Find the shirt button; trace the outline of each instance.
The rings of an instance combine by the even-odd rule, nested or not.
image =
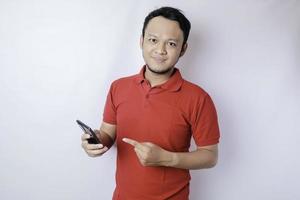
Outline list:
[[[149,94],[148,95],[147,93],[146,98],[149,98]]]

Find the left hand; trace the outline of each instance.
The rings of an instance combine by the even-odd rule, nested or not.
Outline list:
[[[123,141],[133,146],[137,156],[140,162],[143,166],[168,166],[168,163],[171,162],[172,158],[171,153],[155,144],[149,142],[145,142],[141,143],[134,140],[133,139],[123,138]]]

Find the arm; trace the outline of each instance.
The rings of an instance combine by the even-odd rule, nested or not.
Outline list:
[[[165,154],[164,158],[166,161],[163,166],[166,166],[184,169],[197,169],[210,168],[215,166],[217,162],[218,156],[218,146],[217,144],[215,145],[206,146],[202,147],[198,147],[197,150],[190,152],[171,152],[167,151]]]
[[[100,140],[104,146],[108,147],[108,149],[113,145],[116,135],[116,125],[111,124],[104,122],[103,121],[99,130],[96,130],[97,137],[101,138],[100,139]]]
[[[190,152],[171,152],[164,149],[155,144],[149,142],[145,142],[141,143],[131,139],[125,138],[124,137],[123,141],[133,146],[137,156],[140,162],[143,166],[164,166],[185,169],[195,169],[210,168],[216,165],[217,162],[218,152],[217,144],[215,145],[206,146],[202,147],[198,147],[196,151]]]

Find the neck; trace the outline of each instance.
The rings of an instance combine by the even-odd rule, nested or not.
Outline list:
[[[174,71],[174,68],[166,73],[164,74],[159,74],[152,72],[146,67],[145,73],[144,75],[146,80],[148,80],[151,86],[152,87],[163,84],[163,83],[167,82]]]

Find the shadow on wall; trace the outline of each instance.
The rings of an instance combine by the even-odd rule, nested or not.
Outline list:
[[[235,166],[236,164],[238,148],[237,139],[239,131],[236,129],[234,117],[229,108],[230,102],[226,102],[226,100],[219,95],[219,101],[223,101],[217,106],[218,112],[218,117],[220,129],[221,136],[219,146],[219,156],[217,165],[213,168],[209,169],[194,170],[190,171],[192,178],[191,184],[190,199],[204,199],[214,196],[212,193],[222,178],[223,179],[230,179],[229,175],[232,174],[232,171],[236,170]]]
[[[192,178],[191,184],[190,199],[205,199],[205,197],[211,196],[212,188],[215,188],[216,183],[220,178],[224,178],[224,172],[233,170],[233,165],[235,157],[234,152],[236,152],[236,144],[235,144],[238,131],[235,127],[233,114],[228,106],[231,104],[227,98],[216,92],[213,99],[218,113],[218,117],[221,135],[219,146],[219,160],[217,165],[215,168],[206,170],[190,170]],[[209,64],[208,60],[213,58],[206,55],[210,53],[208,48],[209,44],[208,43],[209,39],[199,30],[193,30],[188,41],[189,45],[186,53],[179,64],[180,70],[182,72],[185,79],[194,83],[202,87],[201,83],[205,82],[207,79],[205,71],[208,68],[218,66],[207,66]],[[194,150],[196,147],[193,142],[190,151]],[[210,94],[213,91],[206,91]],[[209,83],[210,85],[215,83]]]
[[[295,56],[294,54],[295,62],[295,70],[297,75],[300,75],[300,64],[299,66],[300,60],[300,36],[299,38],[300,32],[300,25],[297,31],[297,35],[296,33],[297,37],[298,35],[295,47]]]
[[[197,30],[192,30],[191,28],[191,30],[188,41],[187,40],[188,46],[184,56],[180,59],[178,64],[177,64],[180,69],[180,71],[184,74],[184,78],[187,80],[191,80],[196,75],[201,74],[199,70],[201,70],[201,68],[197,67],[197,61],[200,57],[200,61],[203,54],[201,54],[205,51],[206,43],[205,39],[202,35],[201,32],[197,32]]]

